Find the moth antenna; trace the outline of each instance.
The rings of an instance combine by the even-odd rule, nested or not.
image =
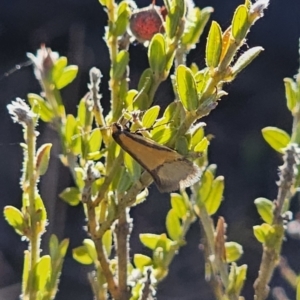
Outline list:
[[[12,68],[6,72],[0,77],[0,81],[7,77],[11,75],[22,68],[25,67],[32,65],[34,63],[30,60],[27,61],[19,64],[17,64]]]

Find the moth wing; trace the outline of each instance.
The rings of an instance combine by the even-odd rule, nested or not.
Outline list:
[[[200,168],[190,161],[184,158],[182,158],[175,161],[166,162],[155,170],[152,171],[151,174],[160,192],[169,192],[177,190],[181,188],[185,188],[191,186],[199,180],[201,176],[201,172]]]

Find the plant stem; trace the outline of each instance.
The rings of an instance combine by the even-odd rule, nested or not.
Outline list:
[[[130,294],[127,288],[127,268],[129,259],[128,258],[128,252],[129,248],[128,239],[130,231],[129,226],[130,226],[127,220],[127,212],[125,208],[120,214],[117,225],[116,230],[117,246],[118,268],[118,281],[120,297],[120,300],[127,300],[130,298]]]
[[[39,251],[40,241],[40,237],[38,232],[36,216],[35,198],[36,196],[36,177],[35,162],[36,140],[35,127],[32,121],[27,124],[26,138],[28,155],[27,168],[29,178],[28,193],[29,202],[30,228],[31,233],[29,238],[30,244],[29,249],[30,247],[30,273],[28,285],[29,298],[28,299],[32,300],[36,300],[36,290],[34,286],[34,276],[33,272],[39,258],[40,250]]]
[[[295,175],[295,166],[296,162],[295,158],[296,152],[296,148],[295,144],[290,144],[285,151],[284,158],[284,164],[280,168],[280,174],[278,184],[278,191],[277,198],[275,202],[274,217],[272,226],[274,230],[274,236],[271,243],[264,242],[263,253],[258,276],[254,284],[255,293],[254,300],[263,300],[267,298],[270,290],[268,285],[270,281],[276,266],[279,260],[284,234],[284,229],[282,215],[282,209],[285,201],[290,197],[291,193],[290,191],[294,181]]]

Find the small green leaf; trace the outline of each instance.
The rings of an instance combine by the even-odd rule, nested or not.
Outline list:
[[[166,50],[165,39],[162,34],[158,33],[159,34],[155,34],[150,43],[148,52],[148,56],[150,67],[155,77],[159,78],[163,77],[164,71],[166,67]]]
[[[161,144],[166,144],[170,139],[175,130],[174,128],[160,126],[156,126],[158,127],[155,127],[152,133],[152,139],[158,143]]]
[[[52,260],[56,260],[58,255],[59,242],[57,236],[55,234],[51,234],[49,242],[49,252],[52,259]]]
[[[181,40],[182,44],[187,48],[187,50],[194,48],[196,43],[198,43],[205,27],[209,19],[212,12],[213,12],[213,8],[212,7],[208,7],[204,8],[201,10],[197,7],[193,8],[192,9],[192,16],[188,15],[188,19],[191,19],[187,24],[186,28]]]
[[[60,90],[69,84],[76,78],[78,71],[78,66],[72,65],[65,67],[61,75],[57,81],[55,82],[56,86],[56,88]]]
[[[144,70],[140,78],[138,85],[138,91],[140,91],[142,90],[147,94],[149,91],[153,82],[153,73],[151,69],[152,68],[148,68]]]
[[[67,239],[63,239],[59,245],[59,250],[60,258],[64,258],[66,254],[69,244],[69,239],[65,238]]]
[[[296,83],[293,79],[289,78],[285,78],[284,80],[285,90],[285,94],[287,102],[287,106],[289,110],[293,113],[294,109],[296,106],[297,102],[299,102],[299,96],[300,96],[298,87]]]
[[[180,10],[180,8],[177,4],[173,4],[166,16],[165,26],[166,28],[166,32],[170,40],[173,39],[177,32],[180,25],[180,23],[182,19],[182,12],[185,10]],[[185,3],[185,1],[180,1],[180,3],[184,5]]]
[[[139,254],[134,254],[134,264],[136,267],[137,268],[141,270],[142,271],[145,266],[149,266],[152,265],[152,259],[149,257],[145,255]]]
[[[119,180],[117,184],[117,191],[120,193],[122,193],[128,190],[128,189],[132,184],[132,180],[128,172],[127,173],[125,168],[121,168]]]
[[[60,199],[61,198],[70,205],[73,206],[75,206],[79,204],[81,200],[81,193],[77,187],[69,187],[65,189],[64,190],[64,191],[59,194]]]
[[[240,295],[242,289],[245,281],[246,280],[247,268],[247,264],[246,266],[245,264],[238,267],[236,267],[236,278],[234,288],[237,294]]]
[[[128,26],[129,21],[130,11],[129,6],[127,2],[124,1],[120,3],[118,7],[118,15],[117,19],[115,23],[114,34],[117,36],[121,36],[125,33]]]
[[[111,255],[112,243],[112,232],[110,228],[109,230],[107,230],[104,234],[102,238],[102,242],[106,252],[107,257],[109,257]]]
[[[43,255],[39,260],[35,269],[36,273],[35,275],[37,279],[37,286],[39,291],[43,291],[45,288],[47,281],[49,278],[51,274],[51,257],[48,255]]]
[[[261,243],[266,243],[270,235],[271,232],[271,235],[274,230],[271,225],[270,225],[266,223],[261,224],[263,225],[259,225],[253,226],[253,228],[254,234],[257,240]]]
[[[43,201],[41,197],[38,193],[36,193],[35,198],[35,208],[37,216],[36,219],[37,222],[41,222],[41,230],[44,230],[46,225],[47,218],[47,214]]]
[[[143,116],[142,121],[143,127],[147,128],[151,128],[155,122],[158,116],[160,110],[160,106],[156,105],[147,110]]]
[[[281,153],[283,153],[283,148],[284,148],[288,145],[290,141],[290,137],[285,131],[280,129],[276,127],[266,127],[262,129],[262,133],[264,138],[270,146],[278,152]]]
[[[86,247],[84,246],[80,246],[72,250],[73,254],[73,258],[80,263],[86,265],[92,264],[93,262],[92,258],[90,256],[87,251]]]
[[[171,193],[171,204],[172,208],[179,218],[184,219],[182,218],[186,217],[187,211],[188,209],[184,200],[183,196],[177,193]]]
[[[75,169],[74,167],[75,174],[76,184],[77,186],[80,190],[83,189],[83,188],[85,184],[84,179],[85,175],[85,171],[81,168],[80,167],[76,167]]]
[[[50,153],[52,146],[52,144],[48,143],[47,144],[43,144],[37,151],[36,158],[36,170],[38,171],[39,175],[44,175],[46,172],[48,168],[50,157]]]
[[[141,174],[141,168],[140,164],[135,161],[126,151],[124,154],[124,164],[126,167],[130,176],[131,176],[132,180],[133,181],[137,181]]]
[[[263,48],[258,46],[259,47],[254,47],[249,49],[240,56],[232,68],[231,72],[233,77],[234,77],[249,65],[260,53],[260,52],[264,50]]]
[[[157,244],[161,237],[161,236],[156,234],[152,234],[148,233],[150,234],[140,234],[139,237],[142,244],[152,250],[154,250],[156,248]]]
[[[117,56],[116,61],[113,67],[113,78],[116,80],[120,80],[126,77],[126,71],[129,61],[129,56],[128,51],[124,50],[123,50],[119,52]]]
[[[180,154],[185,156],[188,155],[189,151],[189,144],[186,136],[181,136],[176,140],[175,145],[176,152],[177,150]]]
[[[67,65],[68,62],[67,57],[61,56],[55,61],[52,70],[52,80],[53,82],[57,82],[62,74],[64,69]]]
[[[198,202],[200,202],[204,203],[208,197],[211,190],[214,178],[214,176],[212,172],[208,169],[204,172],[204,173],[201,178],[201,183],[200,188],[198,192]]]
[[[206,124],[202,122],[202,123],[200,122],[193,128],[192,129],[191,147],[191,148],[194,152],[194,147],[200,142],[201,142],[204,137],[204,128],[203,128]]]
[[[224,187],[224,178],[223,176],[219,176],[215,178],[212,184],[210,192],[208,196],[204,202],[206,208],[209,215],[213,215],[218,209],[221,203],[223,195]]]
[[[241,5],[236,9],[232,22],[232,35],[237,42],[238,43],[244,39],[246,35],[247,31],[249,27],[248,20],[248,10],[246,6],[245,5]]]
[[[83,243],[86,248],[86,250],[88,254],[91,258],[93,262],[97,261],[97,253],[94,242],[92,241],[94,240],[88,239],[84,239]]]
[[[24,296],[27,290],[27,286],[29,281],[30,267],[30,260],[31,256],[29,251],[25,249],[24,254],[23,272],[22,275],[22,293]]]
[[[227,242],[225,243],[226,259],[227,263],[235,262],[236,261],[240,258],[243,253],[243,247],[239,244],[235,242]]]
[[[202,152],[206,151],[209,145],[209,142],[207,138],[205,137],[195,146],[194,151],[197,152]]]
[[[222,32],[221,28],[217,22],[213,21],[212,21],[210,29],[207,40],[206,49],[206,63],[207,67],[212,68],[213,68],[217,67],[220,61],[220,58],[222,50]]]
[[[196,87],[196,83],[193,75],[190,69],[183,65],[179,65],[176,71],[176,75],[177,89],[180,100],[185,108],[189,111],[193,111],[197,109],[198,105],[198,96]]]
[[[102,137],[100,128],[97,128],[93,130],[88,140],[88,152],[93,152],[91,153],[98,151],[100,149],[102,141]]]
[[[36,101],[40,107],[39,112],[40,118],[45,122],[50,122],[54,117],[55,116],[52,108],[48,102],[46,101],[40,96],[36,94],[31,93],[27,95],[28,99],[28,100],[31,106],[33,106],[35,102]]]
[[[182,229],[179,218],[177,214],[173,208],[168,212],[166,219],[166,226],[167,232],[169,236],[173,241],[177,241],[181,238],[182,230]]]
[[[148,109],[151,104],[149,101],[149,97],[143,90],[139,92],[134,99],[133,105],[133,109],[136,110],[144,110]]]
[[[12,206],[5,206],[4,211],[4,216],[7,221],[15,230],[19,235],[24,235],[24,231],[26,227],[26,223],[25,222],[24,217],[21,211],[16,208]]]
[[[259,198],[257,198],[254,202],[255,204],[259,214],[263,220],[267,223],[271,225],[273,222],[274,213],[273,215],[274,205],[274,203],[268,199],[261,197]]]

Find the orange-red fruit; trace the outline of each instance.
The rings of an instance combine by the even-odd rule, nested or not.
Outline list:
[[[152,5],[145,8],[137,10],[133,13],[130,19],[130,29],[135,38],[140,42],[150,41],[153,36],[157,33],[164,33],[163,19],[159,7]]]

